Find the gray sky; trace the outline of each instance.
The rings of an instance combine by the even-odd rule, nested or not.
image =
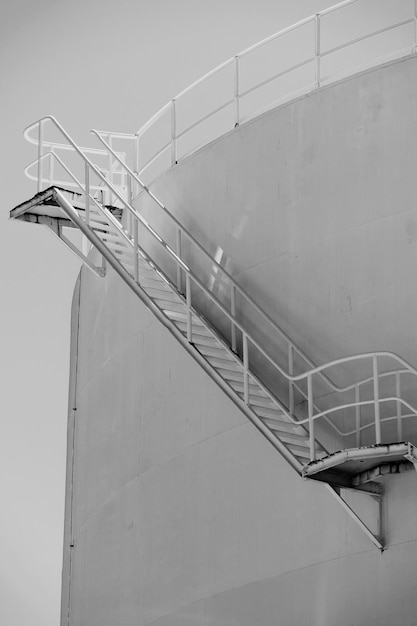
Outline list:
[[[59,623],[69,354],[69,331],[71,298],[79,264],[46,229],[7,221],[9,210],[35,193],[34,184],[24,178],[23,167],[35,158],[34,148],[23,140],[22,129],[46,114],[53,114],[81,145],[94,144],[88,133],[90,128],[133,132],[173,96],[204,73],[246,47],[296,21],[334,4],[327,0],[170,0],[71,0],[13,0],[0,8],[0,59],[2,164],[0,169],[3,203],[0,246],[2,281],[2,378],[3,382],[0,451],[0,481],[3,507],[0,519],[0,623],[9,626],[55,626]]]

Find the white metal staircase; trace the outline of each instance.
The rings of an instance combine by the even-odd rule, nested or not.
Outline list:
[[[403,424],[417,416],[417,412],[401,392],[404,377],[417,382],[417,371],[397,355],[385,352],[354,355],[317,367],[259,307],[176,219],[167,210],[123,161],[123,155],[117,153],[101,139],[115,163],[124,185],[116,186],[109,181],[109,171],[100,171],[53,117],[47,117],[36,124],[52,123],[60,132],[83,164],[84,176],[81,180],[65,167],[79,191],[75,192],[52,185],[12,210],[11,218],[46,224],[99,277],[105,276],[107,264],[111,266],[271,443],[300,475],[323,481],[379,548],[383,547],[382,538],[368,529],[341,496],[341,489],[354,489],[367,492],[373,497],[381,498],[382,492],[377,468],[386,467],[385,473],[405,470],[417,464],[417,452],[412,443],[403,440]],[[288,371],[276,361],[246,328],[244,319],[237,310],[236,293],[259,314],[262,321],[284,340],[288,354]],[[133,189],[135,185],[151,196],[177,229],[176,252],[132,206]],[[201,275],[186,263],[181,254],[181,242],[186,238],[230,286],[230,300],[224,303],[214,295]],[[360,364],[366,361],[372,364],[372,375],[339,388],[326,373],[350,362]],[[269,388],[258,374],[250,366],[255,354],[266,366],[273,369],[284,390],[282,396]],[[335,431],[337,438],[351,443],[328,450],[317,440],[315,426],[318,419]],[[226,334],[223,323],[220,330],[198,310],[203,300],[218,311],[213,320],[222,316],[230,327]],[[154,260],[140,242],[140,228],[162,252],[163,267]],[[84,245],[77,245],[63,233],[65,227],[77,228],[84,237]],[[343,431],[337,421],[337,415],[353,420],[354,428]],[[329,406],[320,406],[324,385],[331,391],[333,399]],[[97,250],[102,259],[101,265],[95,266],[86,241]],[[396,380],[395,395],[384,393],[384,382]],[[61,161],[55,150],[43,153],[38,160],[53,159]],[[297,358],[304,370],[295,376],[294,363]],[[374,433],[367,446],[363,446],[362,437]],[[395,365],[388,368],[381,365],[385,358]],[[396,436],[392,437],[392,424],[396,424]],[[307,416],[302,410],[307,405]]]
[[[339,73],[324,75],[325,60],[367,38],[378,39],[393,30],[412,29],[412,39],[399,48],[384,50],[383,60],[396,58],[415,51],[417,43],[417,0],[411,14],[398,15],[393,24],[374,25],[372,30],[332,48],[324,49],[323,29],[333,14],[366,4],[366,0],[347,0],[281,31],[229,60],[183,91],[134,134],[91,131],[101,143],[101,148],[80,148],[53,117],[48,116],[25,129],[25,138],[37,147],[37,157],[26,169],[26,175],[37,182],[37,194],[11,211],[11,218],[46,225],[99,277],[104,277],[109,264],[247,417],[300,475],[323,482],[379,549],[384,547],[380,519],[377,532],[371,531],[342,495],[344,489],[369,494],[378,504],[378,517],[383,490],[381,479],[384,475],[407,470],[417,465],[417,451],[412,441],[416,428],[410,427],[417,417],[417,370],[395,353],[381,352],[352,355],[318,366],[302,351],[241,287],[225,269],[166,208],[139,177],[168,153],[170,166],[185,156],[180,149],[182,138],[212,117],[227,109],[232,112],[231,128],[260,113],[258,109],[245,117],[241,110],[248,95],[303,67],[312,69],[312,75],[297,93],[303,93],[339,78]],[[243,88],[244,62],[252,53],[267,50],[274,56],[272,45],[293,33],[300,33],[311,48],[304,60],[275,72],[250,87]],[[178,108],[191,90],[232,69],[233,98],[227,96],[224,103],[181,130],[178,125]],[[169,242],[137,211],[138,197],[146,193],[173,234]],[[168,115],[169,136],[159,137],[163,145],[144,158],[142,154],[142,136],[155,128]],[[246,316],[248,308],[260,327],[267,328],[269,335],[279,339],[282,354],[272,353],[253,332]],[[343,386],[336,384],[334,375],[347,366],[361,374]],[[220,275],[224,289],[221,297],[216,296],[206,278]],[[316,436],[318,423],[331,437],[325,447]],[[77,229],[84,238],[78,243],[66,234],[66,228]],[[376,54],[365,66],[381,63],[381,56]],[[48,126],[53,128],[55,139],[45,139]],[[204,144],[220,134],[202,138]],[[287,94],[281,100],[287,100],[295,94]],[[275,102],[268,102],[265,108],[271,108]],[[122,142],[123,149],[114,148]]]

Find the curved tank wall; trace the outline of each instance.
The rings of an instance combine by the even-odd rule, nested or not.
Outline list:
[[[383,520],[388,549],[381,554],[322,484],[302,480],[111,270],[103,280],[82,269],[73,302],[66,517],[61,626],[185,626],[270,626],[276,624],[299,626],[414,625],[417,606],[414,590],[417,553],[417,483],[414,471],[387,478]],[[414,57],[370,71],[290,103],[229,134],[186,159],[153,186],[159,195],[213,253],[220,251],[235,276],[316,362],[368,349],[392,349],[416,364],[417,354],[412,340],[416,307],[414,278],[417,244],[416,186],[414,173],[417,151],[412,131],[417,113],[417,61]],[[373,525],[376,505],[367,495],[351,494],[368,524]],[[160,221],[154,207],[143,206],[151,221]]]

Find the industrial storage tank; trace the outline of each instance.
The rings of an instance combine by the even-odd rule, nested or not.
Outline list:
[[[87,192],[87,202],[52,186],[15,211],[13,216],[54,225],[60,237],[71,219],[97,249],[83,249],[84,260],[73,298],[62,609],[61,625],[227,625],[410,625],[415,623],[414,573],[417,554],[417,510],[415,466],[417,350],[412,338],[417,304],[414,282],[417,241],[417,190],[414,173],[417,149],[412,130],[417,119],[417,57],[411,53],[307,92],[240,124],[180,160],[174,146],[172,167],[141,189],[126,169],[117,181],[117,170],[106,199],[93,171],[90,181],[109,214],[104,222]],[[109,227],[121,219],[125,240],[135,246],[131,260]],[[288,428],[281,431],[271,423],[281,417]],[[137,227],[126,202],[141,216]],[[279,416],[268,395],[281,401]],[[167,290],[178,290],[170,301]]]

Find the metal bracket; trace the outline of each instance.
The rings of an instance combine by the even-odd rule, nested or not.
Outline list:
[[[325,485],[330,492],[338,501],[350,516],[360,527],[379,550],[384,551],[385,547],[383,539],[383,518],[382,513],[383,499],[381,495],[373,494],[359,490],[358,493],[362,493],[370,496],[378,501],[378,515],[377,517],[378,533],[374,534],[362,520],[349,504],[345,501],[340,492],[341,488],[336,488],[328,484]]]
[[[105,277],[106,273],[106,268],[105,263],[100,267],[95,266],[87,256],[80,250],[62,233],[62,229],[61,225],[57,222],[51,220],[51,223],[46,224],[49,229],[76,255],[78,259],[96,275],[100,277]]]

